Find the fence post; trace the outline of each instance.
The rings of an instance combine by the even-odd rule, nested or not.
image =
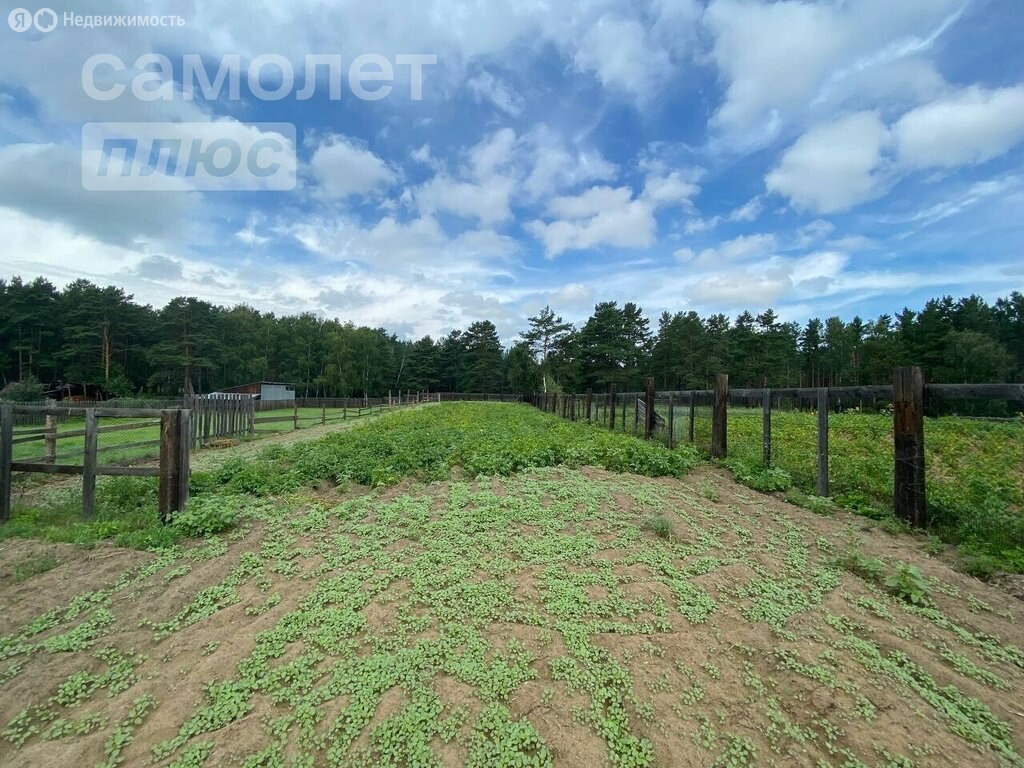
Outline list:
[[[766,467],[771,465],[772,449],[771,420],[772,416],[771,389],[764,389],[762,393],[763,426],[762,453],[762,462]]]
[[[182,455],[180,443],[182,432],[182,410],[163,410],[161,414],[159,486],[158,496],[159,502],[159,516],[162,523],[169,523],[174,512],[180,509],[180,466]]]
[[[716,374],[714,380],[714,398],[712,418],[712,430],[711,453],[712,458],[727,458],[727,423],[728,401],[728,374]]]
[[[322,403],[322,415],[321,422],[322,426],[326,425],[326,407],[325,403]]]
[[[83,508],[83,517],[91,519],[95,510],[95,497],[98,439],[96,414],[94,409],[87,409],[85,415],[85,431],[82,498]]]
[[[695,414],[696,416],[695,394],[692,389],[689,393],[688,432],[688,442],[692,445],[695,441]]]
[[[45,418],[45,462],[50,464],[55,463],[56,459],[57,435],[57,424],[56,417],[52,414],[47,414]]]
[[[616,401],[616,386],[614,383],[610,385],[609,397],[610,413],[610,430],[615,431],[616,413],[617,404]]]
[[[829,410],[829,393],[827,388],[819,388],[817,394],[818,418],[817,478],[817,496],[828,496],[829,492],[828,463],[828,432]]]
[[[10,519],[11,509],[12,478],[11,465],[13,458],[13,443],[14,409],[12,405],[0,405],[0,523],[6,522]]]
[[[593,396],[592,389],[588,388],[586,391],[585,400],[585,417],[588,422],[592,422],[592,406]]]
[[[651,439],[654,430],[656,413],[655,412],[655,381],[653,377],[647,377],[645,383],[645,413],[644,436],[647,440]]]
[[[293,429],[298,431],[298,401],[297,399],[293,401]]]
[[[190,449],[193,427],[192,414],[191,410],[180,410],[179,454],[178,459],[177,492],[177,512],[186,508],[189,497],[190,467]]]
[[[634,417],[633,434],[636,435],[639,430],[639,421],[640,397],[634,397]]]
[[[916,527],[924,527],[927,523],[923,406],[924,402],[924,379],[920,367],[900,367],[894,371],[893,388],[895,460],[894,473],[894,512],[899,518]]]
[[[674,448],[674,394],[670,392],[669,397],[668,416],[666,426],[668,434],[668,440],[667,445],[670,450]]]

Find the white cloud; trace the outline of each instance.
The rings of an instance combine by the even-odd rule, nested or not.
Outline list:
[[[668,51],[652,43],[647,31],[639,21],[609,14],[602,17],[588,29],[579,42],[574,61],[579,70],[592,72],[605,87],[626,92],[634,96],[641,102],[647,102],[672,75],[673,67]]]
[[[694,182],[684,178],[680,171],[674,171],[666,175],[649,175],[646,180],[643,196],[657,207],[675,204],[680,204],[688,208],[692,206],[691,201],[700,191],[700,186]]]
[[[755,197],[725,215],[717,215],[710,218],[697,218],[688,220],[683,230],[688,234],[697,234],[715,229],[721,224],[727,222],[735,223],[740,221],[745,223],[756,221],[760,216],[763,210],[763,203],[759,195]]]
[[[797,140],[783,155],[778,165],[765,178],[768,190],[788,197],[794,208],[826,213],[843,211],[880,195],[885,189],[886,179],[881,167],[883,163],[883,150],[890,141],[889,130],[875,112],[858,112],[814,127]]]
[[[714,39],[712,56],[727,87],[726,98],[712,121],[721,130],[754,136],[757,143],[772,139],[784,123],[827,101],[837,105],[853,94],[877,98],[879,88],[914,93],[941,85],[942,80],[931,63],[923,59],[944,31],[959,18],[965,0],[905,0],[895,3],[884,0],[852,0],[843,3],[767,2],[760,0],[713,0],[703,18]]]
[[[467,219],[478,219],[482,224],[489,225],[505,221],[511,218],[510,198],[514,188],[514,181],[507,177],[495,177],[482,182],[459,181],[446,175],[438,175],[414,191],[414,195],[420,210],[426,214],[442,211],[452,213]]]
[[[549,213],[559,218],[553,222],[531,221],[525,225],[526,230],[543,243],[548,257],[554,257],[568,250],[581,250],[600,246],[629,247],[648,247],[654,242],[657,226],[650,202],[632,198],[632,191],[627,187],[614,188],[603,186],[594,187],[579,195],[554,198],[549,204]]]
[[[1004,153],[1024,138],[1024,86],[992,90],[972,87],[917,108],[903,115],[893,127],[901,162],[910,168],[949,167],[988,161]]]
[[[519,116],[523,109],[523,99],[516,93],[512,87],[502,80],[493,76],[490,72],[484,70],[467,81],[467,87],[478,102],[487,101],[506,113],[514,117]]]
[[[603,157],[598,150],[575,146],[570,146],[561,135],[542,123],[521,137],[522,151],[526,158],[527,169],[523,187],[528,197],[533,200],[542,199],[566,189],[570,189],[589,182],[615,180],[619,169]]]
[[[314,153],[310,163],[320,183],[320,191],[324,196],[341,199],[378,192],[396,181],[397,176],[380,157],[351,139],[340,135],[332,135],[323,141]]]
[[[703,249],[699,254],[689,248],[682,248],[676,251],[674,255],[680,262],[691,263],[701,266],[712,266],[719,265],[725,262],[733,262],[748,259],[754,257],[763,257],[769,255],[776,247],[777,243],[776,236],[769,234],[758,234],[742,236],[724,242],[715,247]]]

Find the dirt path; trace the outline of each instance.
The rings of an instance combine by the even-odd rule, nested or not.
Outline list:
[[[1020,766],[1024,742],[1024,604],[923,554],[918,537],[889,535],[852,516],[822,517],[738,486],[724,473],[704,466],[682,480],[648,479],[593,470],[548,470],[470,483],[406,484],[396,489],[254,501],[243,528],[190,549],[162,555],[111,550],[69,557],[49,572],[17,581],[17,565],[39,555],[38,544],[9,542],[0,549],[0,727],[0,766],[112,765],[482,765],[755,765]],[[917,607],[883,588],[899,562],[917,566],[926,579],[924,604]]]

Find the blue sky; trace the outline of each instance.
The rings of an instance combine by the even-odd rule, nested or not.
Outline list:
[[[417,2],[116,2],[51,5],[59,14],[174,13],[184,27],[57,28],[50,33],[0,31],[0,276],[42,274],[60,285],[80,277],[121,286],[156,307],[181,294],[284,313],[311,311],[416,337],[491,318],[507,341],[545,304],[580,323],[600,300],[636,301],[654,321],[663,310],[735,313],[772,307],[786,320],[890,313],[937,295],[979,293],[990,299],[1024,287],[1024,15],[1017,0],[850,0],[827,2],[711,0]],[[297,126],[298,184],[291,192],[88,193],[81,185],[81,129],[87,121],[288,122]],[[331,100],[324,68],[312,99],[298,99],[307,54],[340,54],[344,72],[357,55],[436,54],[438,64],[424,67],[423,98],[415,101],[401,66],[391,95],[377,102],[361,101],[343,84],[341,100]],[[278,102],[256,99],[243,76],[241,99],[186,100],[181,96],[183,55],[200,54],[212,74],[226,54],[251,59],[271,52],[289,58],[297,72],[295,90]],[[152,51],[172,62],[172,99],[142,102],[130,93],[102,103],[84,93],[81,67],[92,54],[112,53],[128,65]],[[139,73],[119,73],[127,85]]]

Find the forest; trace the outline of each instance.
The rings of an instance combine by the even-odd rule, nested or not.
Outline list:
[[[704,318],[694,311],[661,314],[655,325],[635,303],[600,302],[582,325],[567,323],[550,306],[524,321],[518,339],[504,346],[492,321],[482,319],[440,338],[402,339],[382,328],[368,328],[310,313],[280,316],[243,305],[227,308],[191,297],[176,297],[161,308],[138,304],[121,288],[77,280],[60,290],[45,278],[0,280],[0,385],[27,380],[88,382],[102,385],[119,396],[177,395],[188,389],[200,393],[259,379],[294,383],[299,396],[378,397],[399,389],[466,392],[603,391],[612,382],[622,389],[639,389],[645,376],[654,376],[659,390],[704,388],[713,373],[727,372],[735,386],[837,386],[888,382],[895,365],[920,365],[931,382],[1018,382],[1024,374],[1024,295],[1017,291],[990,304],[978,296],[935,298],[916,311],[909,308],[873,319],[812,318],[805,324],[782,322],[772,309],[730,317],[718,313]]]

